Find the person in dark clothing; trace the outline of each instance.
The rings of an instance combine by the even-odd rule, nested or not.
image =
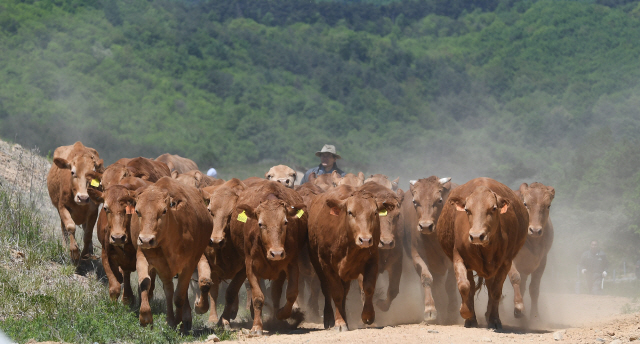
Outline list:
[[[318,166],[308,170],[305,174],[301,181],[301,185],[307,182],[311,173],[315,172],[316,176],[337,171],[343,177],[346,173],[337,167],[336,160],[342,157],[336,153],[335,146],[326,144],[322,148],[320,151],[316,152],[316,156],[320,157],[321,162]]]
[[[608,268],[608,261],[605,253],[599,249],[597,240],[593,240],[591,243],[590,249],[586,251],[582,254],[580,266],[582,274],[585,275],[586,284],[590,294],[602,294],[602,284],[603,280],[607,275],[606,269]]]

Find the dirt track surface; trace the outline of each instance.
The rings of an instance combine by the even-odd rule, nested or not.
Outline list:
[[[463,324],[446,326],[442,325],[408,324],[382,327],[375,324],[368,328],[354,329],[348,332],[338,333],[331,330],[324,330],[321,323],[303,323],[298,329],[288,333],[272,334],[254,338],[239,330],[236,340],[228,343],[331,343],[335,342],[348,343],[473,343],[477,342],[504,343],[560,342],[569,343],[628,343],[640,339],[640,313],[622,314],[623,309],[637,309],[638,305],[633,303],[631,299],[622,297],[568,294],[541,294],[541,313],[548,321],[528,324],[507,315],[512,312],[507,306],[511,304],[506,298],[501,307],[501,316],[504,327],[502,331],[495,331],[481,326],[486,326],[483,317],[482,301],[478,303],[477,313],[481,328],[464,328]],[[350,326],[361,326],[355,320],[350,321]]]

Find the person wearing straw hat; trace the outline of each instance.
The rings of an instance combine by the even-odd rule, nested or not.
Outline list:
[[[315,172],[316,176],[318,176],[327,173],[332,173],[333,171],[337,171],[343,177],[346,173],[339,169],[336,163],[336,159],[341,159],[340,155],[336,153],[336,150],[334,145],[325,144],[320,151],[318,151],[314,154],[320,158],[320,165],[311,169],[307,171],[302,179],[300,184],[305,184],[308,180],[310,175]]]

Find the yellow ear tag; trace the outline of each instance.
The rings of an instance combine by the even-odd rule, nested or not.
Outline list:
[[[301,209],[297,212],[296,217],[301,218],[303,216],[304,212],[305,211]]]
[[[379,216],[387,216],[387,211],[385,208],[383,211],[382,209],[379,213]]]
[[[241,222],[246,223],[246,222],[248,218],[244,210],[243,212],[238,215],[237,220]]]
[[[100,185],[100,181],[96,179],[92,179],[91,183],[89,184],[93,187],[99,187]]]

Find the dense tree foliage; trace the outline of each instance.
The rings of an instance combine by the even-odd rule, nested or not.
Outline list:
[[[318,162],[312,153],[326,143],[336,144],[349,170],[398,175],[408,179],[432,174],[453,176],[460,183],[477,176],[491,176],[515,188],[522,182],[540,181],[557,187],[557,202],[568,209],[622,211],[604,234],[632,238],[625,252],[632,254],[640,221],[640,150],[638,146],[640,134],[640,6],[638,1],[496,1],[434,0],[375,1],[231,0],[166,1],[6,0],[0,6],[0,136],[30,146],[38,145],[43,152],[79,140],[97,149],[107,161],[140,155],[154,157],[167,151],[192,158],[202,166],[212,165],[242,175],[241,168],[274,162],[308,167]]]

